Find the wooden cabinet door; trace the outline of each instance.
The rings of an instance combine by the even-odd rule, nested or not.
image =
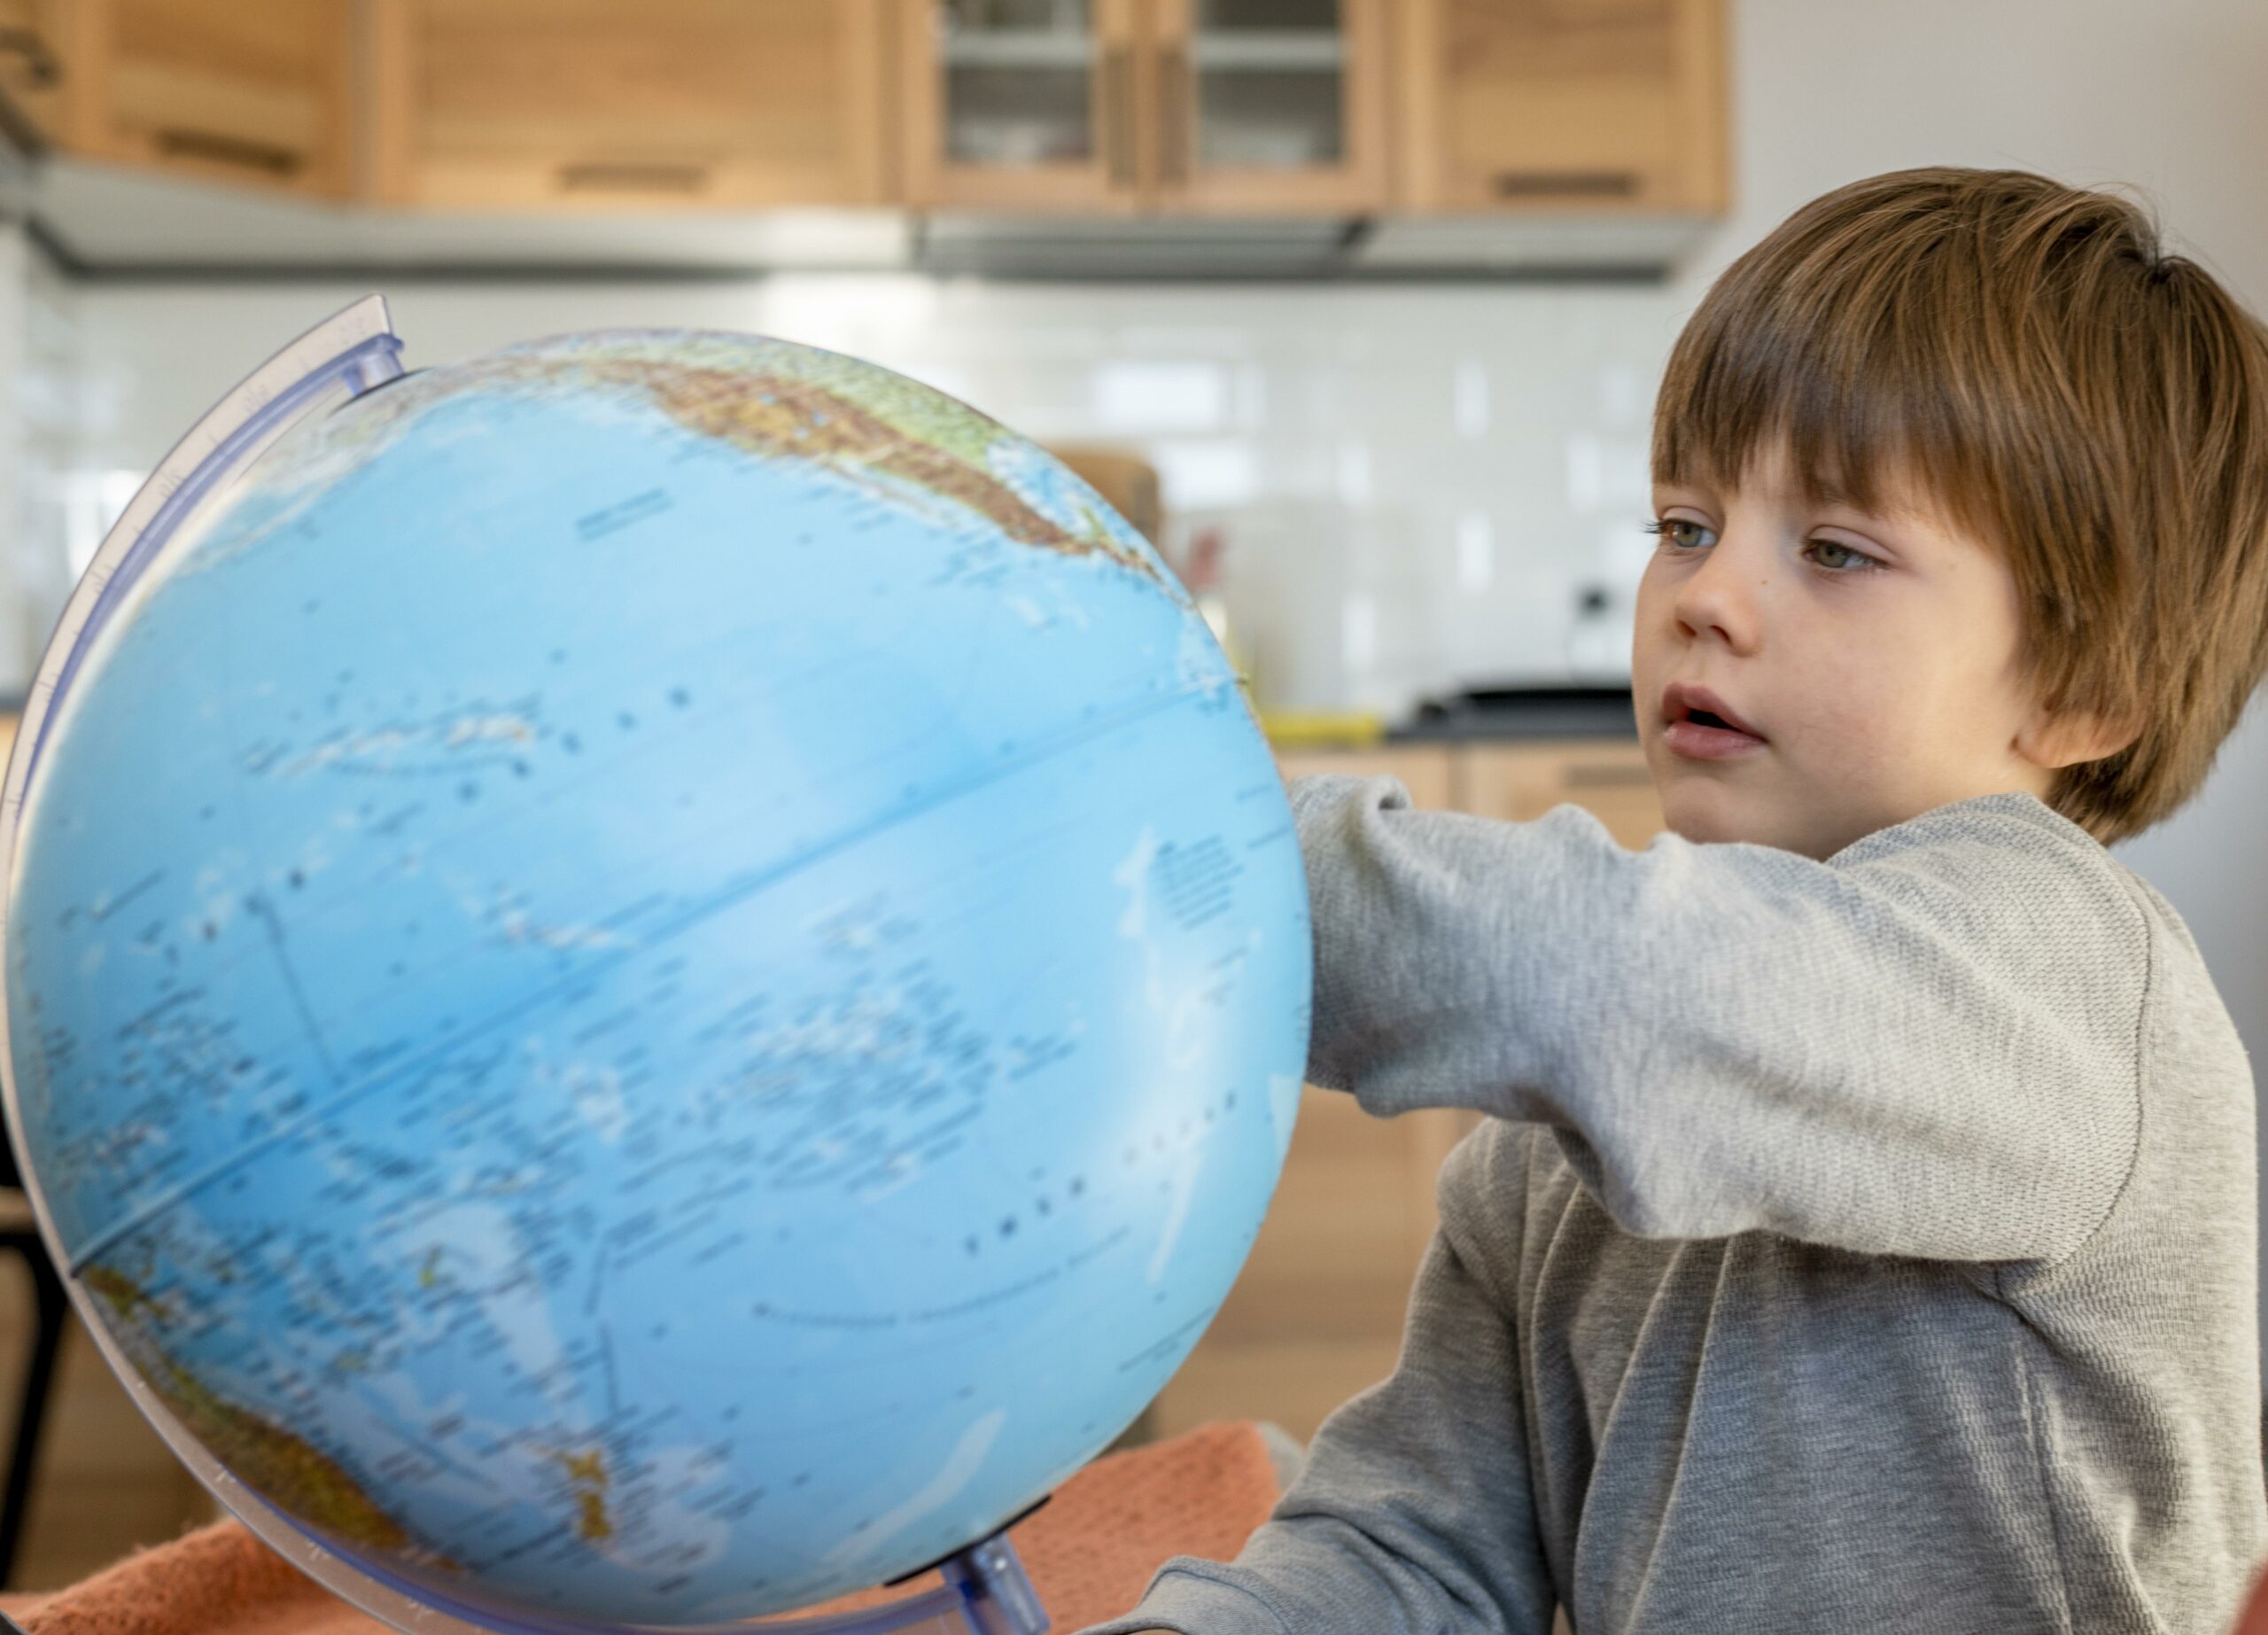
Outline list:
[[[1640,851],[1663,827],[1662,810],[1641,748],[1635,738],[1473,744],[1461,748],[1456,771],[1457,808],[1480,815],[1523,821],[1533,821],[1560,804],[1580,805],[1596,814],[1619,845]]]
[[[1128,215],[1142,206],[1149,195],[1153,85],[1140,43],[1138,0],[901,0],[905,199],[916,207]]]
[[[1713,212],[1728,203],[1722,0],[1404,0],[1398,56],[1400,203],[1422,211],[1487,212],[1543,206]]]
[[[1386,775],[1399,778],[1410,793],[1412,804],[1421,808],[1447,809],[1453,806],[1452,751],[1442,744],[1387,744],[1359,749],[1278,750],[1274,755],[1280,775],[1287,782],[1298,777],[1331,773],[1363,776]]]
[[[883,0],[369,0],[370,193],[382,203],[463,207],[694,209],[875,203],[886,197]]]
[[[48,10],[58,14],[62,37],[61,143],[77,154],[333,199],[347,196],[352,183],[352,100],[353,19],[350,0],[74,0]]]
[[[66,72],[64,55],[68,19],[65,14],[66,0],[0,0],[0,100],[22,128],[11,132],[19,142],[27,136],[42,143],[58,144],[63,138],[61,123]]]
[[[1277,215],[1375,211],[1386,203],[1386,0],[1152,0],[1150,39],[1154,59],[1157,206],[1170,213]]]

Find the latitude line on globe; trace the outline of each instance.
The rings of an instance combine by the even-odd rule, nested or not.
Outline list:
[[[981,772],[928,790],[922,798],[811,845],[777,865],[718,891],[652,930],[636,946],[538,986],[524,996],[361,1084],[345,1086],[249,1143],[144,1203],[73,1252],[66,1271],[74,1280],[114,1244],[207,1187],[353,1101],[431,1067],[462,1047],[549,999],[560,990],[602,976],[819,860],[967,794],[1037,766],[1075,747],[1200,697],[1237,685],[1232,673],[1193,682],[1122,709],[1098,721],[1066,729],[1019,754],[988,764]]]

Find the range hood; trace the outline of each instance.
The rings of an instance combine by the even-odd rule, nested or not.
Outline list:
[[[37,161],[11,189],[10,213],[33,222],[52,252],[74,273],[89,276],[214,276],[245,273],[329,275],[428,269],[479,275],[729,276],[776,269],[902,269],[910,264],[911,224],[902,211],[874,209],[798,209],[765,212],[563,214],[415,211],[305,199],[53,155]]]
[[[914,232],[913,266],[937,274],[966,273],[997,276],[1166,277],[1188,276],[1300,277],[1328,276],[1341,269],[1355,224],[1333,219],[1303,220],[1036,217],[936,214],[920,219]]]
[[[1615,215],[1596,213],[1549,217],[1175,218],[1064,219],[940,214],[916,220],[910,264],[920,270],[1009,276],[1363,279],[1549,277],[1650,281],[1662,276],[1709,228],[1708,219],[1687,215]]]
[[[794,270],[899,271],[1031,278],[1381,280],[1426,278],[1658,279],[1711,225],[1701,216],[1584,214],[1456,218],[1099,218],[909,212],[894,208],[590,214],[411,211],[296,199],[51,154],[6,167],[0,207],[33,226],[69,271],[86,276],[341,276],[376,271],[491,276],[727,276]]]

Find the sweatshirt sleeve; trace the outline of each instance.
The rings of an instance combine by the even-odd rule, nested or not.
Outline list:
[[[1557,1597],[1539,1538],[1523,1418],[1519,1355],[1511,1307],[1501,1304],[1487,1267],[1518,1264],[1518,1250],[1480,1242],[1475,1231],[1518,1234],[1526,1141],[1488,1142],[1486,1125],[1451,1152],[1436,1183],[1442,1220],[1420,1264],[1395,1372],[1340,1405],[1317,1429],[1301,1473],[1231,1563],[1176,1555],[1159,1568],[1133,1611],[1077,1635],[1123,1635],[1151,1629],[1200,1635],[1418,1635],[1453,1630],[1498,1630],[1511,1635],[1549,1635]]]
[[[1549,1125],[1577,1174],[1624,1229],[1646,1237],[1711,1238],[1756,1229],[1861,1252],[1970,1261],[2057,1259],[2077,1250],[2109,1213],[2139,1149],[2140,1018],[2150,970],[2148,928],[2107,852],[2029,795],[1982,796],[1874,833],[1823,862],[1775,847],[1658,836],[1640,853],[1622,850],[1588,812],[1566,805],[1530,823],[1414,808],[1394,779],[1330,775],[1294,781],[1290,793],[1309,879],[1316,947],[1309,1081],[1351,1092],[1373,1116],[1441,1104]]]

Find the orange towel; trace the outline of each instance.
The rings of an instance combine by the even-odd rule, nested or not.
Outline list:
[[[1267,1445],[1253,1422],[1230,1421],[1205,1425],[1169,1439],[1099,1458],[1066,1481],[1048,1504],[1011,1530],[1010,1537],[1056,1631],[1074,1631],[1130,1609],[1157,1567],[1174,1553],[1231,1560],[1273,1507],[1279,1491]],[[384,1635],[388,1627],[353,1609],[282,1560],[239,1522],[229,1519],[201,1529],[167,1545],[143,1550],[77,1585],[50,1595],[7,1595],[0,1602],[31,1635]],[[934,1571],[894,1589],[865,1591],[805,1611],[835,1612],[921,1592],[942,1581]]]
[[[2268,1635],[2268,1571],[2256,1576],[2246,1609],[2241,1617],[2236,1635]]]

